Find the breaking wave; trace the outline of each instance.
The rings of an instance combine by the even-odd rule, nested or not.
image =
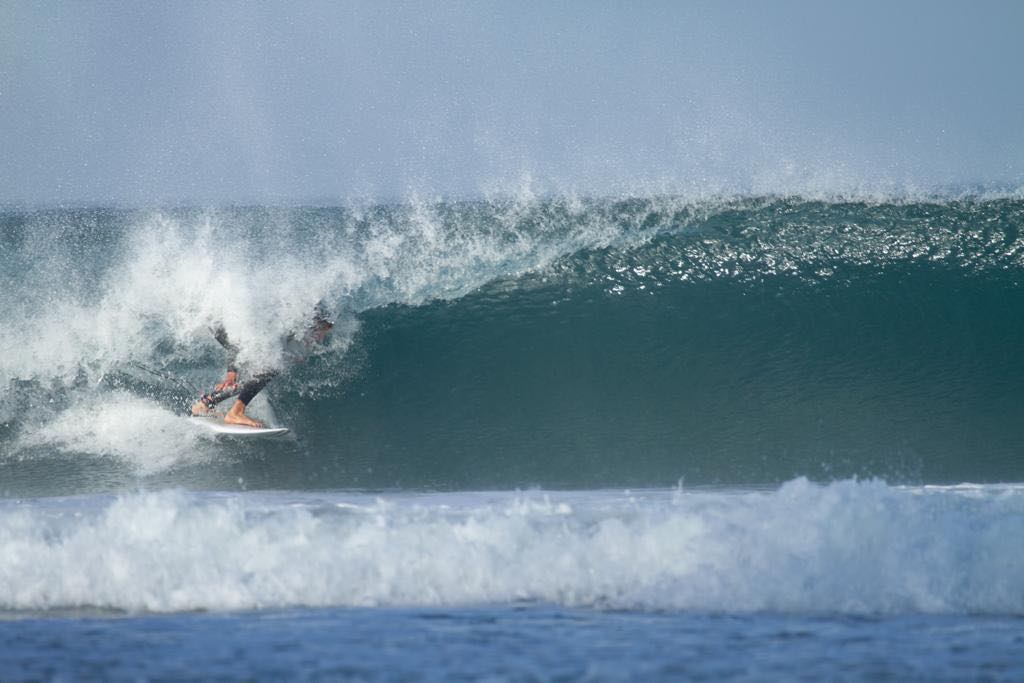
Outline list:
[[[452,606],[530,602],[616,609],[865,614],[948,613],[1024,614],[1024,556],[1016,540],[1024,531],[1024,494],[1018,487],[896,488],[877,482],[846,481],[820,486],[799,478],[771,491],[688,491],[412,494],[376,498],[363,494],[192,494],[176,491],[0,504],[0,608],[14,611],[91,608],[132,611],[229,610],[298,606]]]
[[[690,200],[676,197],[564,198],[462,202],[426,201],[344,208],[247,208],[145,212],[98,209],[6,212],[2,216],[0,277],[0,467],[6,492],[68,492],[118,486],[139,476],[204,487],[314,488],[365,487],[461,488],[655,486],[676,482],[740,484],[872,476],[909,482],[1020,481],[1024,476],[1018,388],[1024,385],[1022,273],[1024,204],[1017,196],[956,198],[870,198],[820,201],[774,197]],[[223,354],[208,330],[219,321],[242,349],[243,373],[270,366],[287,369],[252,407],[257,414],[291,426],[298,439],[242,448],[197,437],[184,415],[184,406],[223,372]],[[278,340],[302,327],[319,301],[338,322],[329,344],[301,366],[285,366]]]

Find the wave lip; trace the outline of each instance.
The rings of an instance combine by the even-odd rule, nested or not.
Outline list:
[[[879,482],[844,481],[822,486],[798,478],[771,492],[703,491],[592,492],[533,494],[436,494],[377,498],[356,494],[204,496],[177,491],[4,504],[0,511],[0,607],[12,611],[87,608],[135,611],[226,610],[297,606],[451,606],[531,601],[614,609],[857,614],[952,613],[1024,614],[1024,554],[1012,540],[1024,532],[1024,490],[1016,487],[894,488]]]

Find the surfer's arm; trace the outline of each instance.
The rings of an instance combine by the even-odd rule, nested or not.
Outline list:
[[[213,388],[216,392],[235,387],[237,383],[237,371],[235,370],[229,369],[226,374],[224,379]]]
[[[237,372],[236,359],[239,352],[238,347],[231,343],[223,326],[219,324],[213,329],[215,340],[224,347],[227,352],[227,375],[223,383],[229,383],[234,384],[237,379]]]

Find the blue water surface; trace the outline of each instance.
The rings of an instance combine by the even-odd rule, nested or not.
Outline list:
[[[0,621],[0,679],[7,681],[54,680],[259,680],[445,681],[452,680],[542,681],[692,680],[697,681],[1008,681],[1024,679],[1024,619],[1017,617],[934,616],[854,617],[612,612],[538,605],[513,605],[502,607],[446,609],[301,609],[231,613],[192,613],[157,616],[38,616]]]

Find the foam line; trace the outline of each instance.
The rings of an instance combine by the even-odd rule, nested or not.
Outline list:
[[[892,488],[880,482],[838,482],[824,487],[796,479],[771,492],[679,491],[500,494],[440,494],[376,498],[354,494],[204,496],[179,492],[140,493],[112,499],[83,498],[4,503],[0,509],[0,606],[11,611],[92,606],[128,610],[223,610],[294,606],[462,605],[538,601],[564,605],[648,610],[755,611],[843,614],[972,613],[1024,614],[1024,554],[1016,540],[1024,531],[1024,494],[1013,487],[958,489]]]

